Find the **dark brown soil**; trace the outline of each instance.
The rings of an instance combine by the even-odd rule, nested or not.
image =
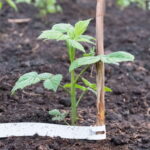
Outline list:
[[[150,150],[150,144],[150,67],[149,63],[150,57],[150,12],[142,10],[133,6],[122,11],[113,5],[111,1],[107,1],[107,10],[105,20],[105,49],[106,53],[122,50],[134,54],[136,59],[133,63],[130,62],[121,64],[120,66],[106,65],[106,84],[113,89],[113,92],[106,94],[106,110],[107,140],[103,141],[69,140],[58,138],[54,139],[47,137],[40,137],[36,136],[32,137],[13,137],[2,139],[0,141],[0,150]],[[19,5],[19,13],[16,13],[8,7],[6,6],[0,12],[0,122],[41,122],[52,123],[51,118],[48,114],[48,110],[56,108],[69,111],[69,98],[61,89],[56,93],[44,90],[40,84],[36,86],[29,87],[22,91],[18,91],[15,96],[10,96],[10,91],[18,77],[22,74],[30,71],[58,73],[63,74],[64,78],[63,82],[66,83],[69,81],[69,76],[67,72],[69,66],[64,43],[58,43],[51,41],[42,42],[36,39],[42,30],[49,29],[53,24],[61,22],[67,22],[74,23],[81,19],[93,18],[95,15],[94,7],[88,3],[88,5],[83,1],[76,4],[71,2],[70,0],[65,0],[61,2],[64,12],[60,14],[48,15],[48,17],[42,18],[37,17],[37,10],[24,4]],[[93,125],[95,122],[96,106],[95,108],[96,98],[92,93],[88,93],[81,103],[78,110],[80,118],[79,125]],[[27,23],[17,24],[8,22],[8,19],[13,18],[26,18],[28,17],[32,18],[31,22]],[[93,20],[88,30],[88,34],[95,35],[95,20]],[[91,77],[90,70],[85,74],[91,81],[95,81],[95,76]]]

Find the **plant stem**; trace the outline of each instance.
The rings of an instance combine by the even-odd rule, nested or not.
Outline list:
[[[62,86],[64,85],[60,85],[61,88],[69,94],[70,94],[70,91],[64,87]]]
[[[73,70],[71,73],[71,121],[72,125],[75,125],[77,121],[77,114],[76,99],[76,90],[74,81],[75,79],[75,73]]]
[[[64,119],[64,123],[65,123],[69,126],[71,125],[65,120]]]
[[[81,100],[87,91],[83,91],[78,100],[76,104],[76,106],[77,108]]]
[[[87,65],[77,76],[75,80],[75,83],[77,83],[78,79],[82,76],[80,75],[84,75],[83,74],[89,67],[89,65]]]
[[[71,99],[71,124],[74,125],[77,123],[77,114],[76,99],[76,92],[75,83],[76,85],[75,78],[75,71],[73,71],[75,70],[71,71],[71,89],[70,93]],[[75,58],[75,49],[72,47],[67,43],[68,51],[69,56],[71,64],[74,60]]]

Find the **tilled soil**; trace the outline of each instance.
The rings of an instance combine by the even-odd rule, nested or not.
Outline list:
[[[113,93],[106,93],[106,114],[107,136],[107,140],[101,141],[71,140],[62,139],[58,138],[40,137],[36,135],[33,137],[15,137],[5,138],[0,140],[0,150],[86,150],[150,150],[150,85],[150,67],[149,63],[150,57],[150,12],[142,10],[134,6],[129,7],[123,11],[119,10],[110,0],[107,4],[105,23],[105,52],[108,53],[121,50],[129,52],[135,55],[135,60],[132,64],[131,62],[123,63],[119,66],[110,65],[106,65],[106,84],[113,89]],[[13,97],[9,94],[15,82],[20,75],[32,71],[36,71],[40,73],[45,72],[50,72],[55,74],[59,73],[64,75],[63,83],[69,82],[69,76],[67,72],[69,64],[66,52],[65,44],[63,42],[57,43],[53,41],[41,41],[36,39],[42,30],[49,29],[54,23],[64,22],[68,22],[73,24],[77,21],[82,19],[93,18],[95,17],[95,10],[94,6],[83,2],[73,3],[69,0],[65,0],[61,2],[63,9],[63,13],[51,14],[46,17],[39,18],[37,15],[37,10],[31,6],[23,4],[19,5],[19,13],[16,13],[6,6],[0,12],[0,122],[35,122],[58,123],[60,122],[52,122],[51,118],[48,114],[48,111],[55,108],[66,111],[70,110],[70,101],[68,96],[63,90],[59,89],[57,93],[46,90],[44,90],[41,84],[35,86],[29,87],[22,91],[18,91]],[[96,98],[92,93],[88,93],[81,102],[78,110],[80,119],[78,125],[94,125],[95,121],[96,107]],[[31,18],[31,22],[18,24],[8,22],[8,19],[16,18]],[[95,18],[86,33],[95,36]],[[94,82],[95,80],[95,70],[91,76],[91,69],[84,75]],[[84,46],[88,49],[88,45]]]

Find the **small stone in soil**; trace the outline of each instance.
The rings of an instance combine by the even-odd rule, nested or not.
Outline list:
[[[70,107],[71,106],[71,102],[69,98],[63,98],[59,100],[60,101],[58,102],[66,107]]]
[[[120,136],[113,137],[111,140],[111,142],[115,145],[121,145],[128,144],[129,141],[128,140],[124,135],[118,135]]]
[[[45,102],[42,98],[38,98],[37,100],[36,98],[36,103],[40,105],[44,105],[45,103]]]
[[[36,93],[41,94],[45,93],[44,92],[44,89],[40,87],[37,87],[36,89]]]
[[[2,107],[0,107],[0,113],[4,112],[4,108]]]
[[[54,144],[49,145],[49,148],[52,149],[58,149],[59,146],[57,142],[52,143]]]
[[[142,94],[142,90],[137,88],[136,89],[132,89],[132,93],[136,95],[141,95]]]
[[[114,112],[109,112],[108,110],[106,117],[107,120],[113,120],[111,121],[117,120],[121,121],[122,119],[122,115]]]
[[[149,143],[150,145],[150,138],[149,137],[145,137],[143,138],[142,139],[142,143],[147,144],[145,143]]]
[[[0,148],[4,147],[4,145],[1,141],[0,144]]]
[[[120,95],[125,92],[125,90],[123,86],[116,85],[113,89],[113,93],[117,95]]]
[[[122,114],[126,117],[130,114],[129,110],[125,110],[127,111],[123,111]]]
[[[9,150],[16,150],[16,147],[14,145],[10,145],[8,149]]]
[[[38,150],[48,150],[48,147],[46,146],[41,145],[36,148]]]
[[[31,67],[30,61],[24,61],[26,62],[22,62],[20,65],[20,67]]]

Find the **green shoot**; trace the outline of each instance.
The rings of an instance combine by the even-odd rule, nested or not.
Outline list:
[[[65,119],[68,114],[69,113],[65,112],[61,113],[58,109],[54,109],[50,111],[49,110],[49,115],[53,116],[52,117],[52,120],[55,121],[63,121],[67,124],[68,124]]]
[[[36,7],[39,8],[40,12],[41,17],[42,16],[46,16],[49,12],[50,13],[62,12],[62,9],[60,5],[58,5],[56,0],[33,0],[35,1],[31,0],[16,0],[17,3],[25,3],[32,4]]]
[[[146,5],[146,0],[116,0],[117,5],[118,5],[123,8],[130,6],[132,3],[135,3],[140,7],[144,9],[146,9],[147,5],[146,7],[147,3]]]
[[[71,64],[76,58],[76,50],[78,50],[82,52],[82,53],[86,53],[85,52],[84,46],[80,43],[82,42],[86,42],[95,45],[94,38],[90,36],[84,35],[83,35],[87,29],[88,26],[91,20],[92,19],[88,19],[88,20],[76,22],[75,26],[69,25],[71,24],[66,24],[62,23],[54,25],[51,30],[47,30],[42,32],[42,33],[39,37],[39,39],[53,40],[60,41],[65,41],[67,49],[69,59]],[[78,88],[84,90],[82,89],[86,90],[85,89],[77,84],[78,80],[77,78],[76,80],[76,75],[74,70],[73,69],[70,73],[71,77],[70,81],[72,82],[69,84],[71,101],[71,121],[72,125],[76,124],[77,120],[77,102],[76,89]]]
[[[35,72],[28,73],[20,77],[19,79],[12,90],[12,93],[19,89],[22,89],[30,85],[36,84],[37,83],[41,81],[44,81],[43,86],[47,89],[51,90],[56,91],[59,86],[64,89],[70,94],[71,102],[71,124],[74,125],[77,123],[78,118],[77,109],[80,102],[85,94],[89,91],[97,95],[97,89],[96,84],[90,82],[86,79],[83,76],[86,71],[90,66],[91,64],[95,64],[98,62],[102,62],[110,64],[117,64],[117,65],[121,62],[132,61],[134,60],[134,56],[126,52],[121,52],[123,51],[116,52],[106,55],[99,55],[95,56],[95,46],[93,49],[93,45],[95,45],[95,40],[96,39],[91,36],[87,35],[84,34],[87,29],[91,19],[86,20],[77,22],[74,26],[70,24],[60,23],[53,26],[50,30],[46,30],[42,32],[38,39],[49,40],[64,41],[66,44],[66,49],[70,62],[69,72],[70,74],[70,83],[68,83],[64,85],[60,85],[61,79],[62,81],[62,76],[60,75],[53,75],[49,73],[38,74]],[[66,117],[64,113],[63,115],[57,110],[53,111],[48,112],[53,116],[54,116],[53,120],[62,120]],[[85,43],[89,43],[91,46],[90,52],[86,52],[85,48],[84,47],[83,42]],[[81,52],[83,57],[79,58],[77,58],[76,54],[76,50]],[[112,91],[109,87],[104,87],[105,92],[110,92]],[[84,67],[83,68],[78,74],[75,70],[80,67]],[[81,95],[77,95],[77,90],[81,90]],[[79,80],[81,84],[81,80],[84,83],[81,85],[79,84]]]

